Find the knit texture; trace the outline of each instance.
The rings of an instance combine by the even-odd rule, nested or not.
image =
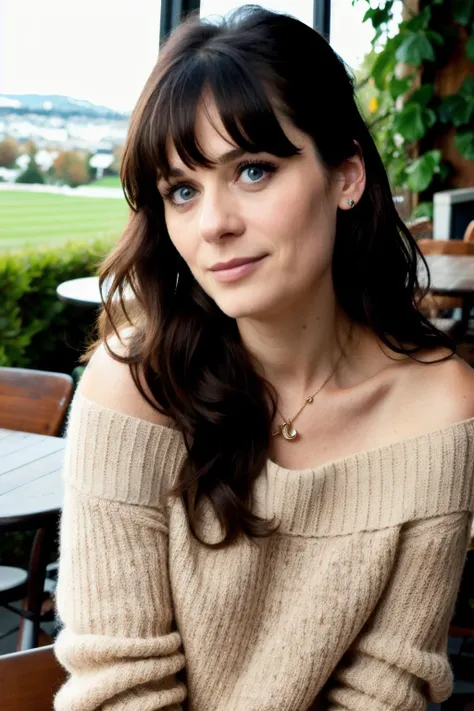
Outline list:
[[[279,532],[254,544],[244,540],[224,550],[208,550],[191,536],[183,501],[162,496],[176,478],[187,453],[180,432],[102,407],[77,392],[70,412],[64,470],[65,496],[60,528],[60,562],[56,609],[63,626],[54,645],[57,657],[70,675],[55,697],[55,711],[302,711],[324,708],[335,711],[422,711],[428,702],[441,702],[451,695],[453,678],[446,652],[448,632],[467,551],[474,508],[474,418],[431,433],[300,471],[286,469],[269,460],[254,486],[253,508],[257,514],[280,521]],[[220,541],[222,530],[207,499],[200,505],[200,535],[208,542]]]

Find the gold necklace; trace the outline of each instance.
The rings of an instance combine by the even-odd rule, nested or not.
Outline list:
[[[298,433],[293,425],[294,420],[299,416],[307,404],[311,404],[316,396],[324,387],[334,374],[345,350],[343,348],[334,366],[329,375],[315,393],[305,398],[304,403],[295,415],[291,419],[286,420],[278,409],[277,410],[284,421],[281,425],[279,425],[276,431],[272,432],[272,436],[277,436],[281,433],[285,439],[290,441],[295,439],[297,437]],[[346,345],[352,331],[352,324],[347,338]]]

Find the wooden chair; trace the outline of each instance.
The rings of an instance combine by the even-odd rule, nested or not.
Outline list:
[[[49,645],[32,650],[0,656],[0,673],[1,707],[2,711],[52,711],[54,695],[66,679],[67,674],[54,655],[53,646]]]
[[[0,370],[0,428],[16,430],[54,436],[58,435],[72,397],[73,387],[73,379],[66,374],[16,368],[2,368]]]
[[[460,240],[446,240],[420,239],[417,244],[423,255],[452,255],[459,256],[474,255],[474,241]],[[427,294],[420,306],[423,312],[433,319],[437,318],[440,310],[462,308],[462,299],[456,297]],[[466,230],[465,237],[470,235],[469,228]]]
[[[15,368],[2,368],[0,370],[0,428],[55,436],[59,435],[73,392],[73,379],[65,374]],[[41,634],[39,623],[50,619],[51,614],[42,618],[43,594],[48,557],[55,539],[57,520],[51,516],[36,532],[31,552],[28,572],[20,568],[0,566],[0,605],[19,614],[22,618],[18,638],[18,649],[37,645]],[[11,603],[23,598],[23,609],[19,611],[12,607]],[[23,641],[25,619],[31,620],[28,624],[29,638]],[[27,528],[27,521],[21,528]]]
[[[433,223],[431,219],[425,218],[419,218],[405,224],[416,241],[418,241],[421,239],[428,239],[432,238],[433,234]]]
[[[470,242],[474,242],[474,221],[473,219],[468,225],[464,234],[463,241]]]
[[[423,239],[418,241],[418,246],[424,255],[441,255],[470,256],[474,255],[474,242],[465,240],[445,240]]]
[[[429,240],[433,238],[433,221],[427,218],[419,218],[405,224],[417,242],[422,239]],[[469,223],[466,229],[463,237],[463,241],[472,242],[474,241],[474,220]]]

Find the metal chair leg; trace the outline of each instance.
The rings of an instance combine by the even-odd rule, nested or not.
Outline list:
[[[28,593],[23,605],[22,619],[18,636],[17,651],[23,651],[37,647],[40,630],[41,610],[46,572],[46,567],[49,561],[49,557],[54,545],[56,536],[56,523],[37,530],[31,552],[28,573]]]

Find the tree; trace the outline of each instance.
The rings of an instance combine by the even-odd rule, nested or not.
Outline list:
[[[54,171],[57,178],[69,186],[74,187],[88,183],[89,179],[89,172],[86,157],[78,152],[74,151],[64,151],[57,156],[53,164]]]
[[[85,159],[88,173],[88,182],[90,183],[96,180],[97,180],[97,168],[93,167],[90,163],[91,159],[92,159],[94,154],[89,152],[88,152]]]
[[[42,184],[45,182],[44,177],[37,164],[35,158],[33,154],[31,154],[29,164],[24,172],[18,177],[16,181],[17,183],[38,184]]]
[[[36,155],[38,148],[34,141],[30,139],[27,139],[23,145],[23,152],[31,156],[32,155]]]
[[[0,142],[0,167],[10,168],[14,166],[14,164],[20,153],[19,146],[18,142],[14,138],[7,136],[4,140]]]
[[[111,174],[118,175],[120,174],[120,170],[124,152],[124,146],[120,144],[116,144],[113,149],[114,159],[110,168]]]

